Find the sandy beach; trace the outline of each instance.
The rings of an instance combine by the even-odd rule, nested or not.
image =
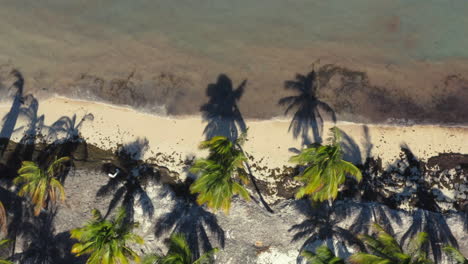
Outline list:
[[[437,264],[453,263],[441,248],[451,244],[468,257],[468,40],[468,0],[416,0],[412,1],[338,0],[73,0],[0,0],[0,224],[2,236],[15,243],[2,245],[0,261],[6,258],[13,263],[52,263],[85,264],[88,254],[77,255],[76,242],[102,241],[111,245],[111,253],[91,245],[85,253],[112,255],[116,241],[142,257],[148,254],[171,255],[174,247],[167,243],[174,233],[185,237],[193,261],[216,247],[220,250],[207,263],[239,264],[307,264],[305,250],[316,253],[319,245],[325,246],[345,262],[350,262],[349,256],[366,249],[382,258],[390,255],[372,251],[359,234],[373,235],[372,223],[379,224],[394,237],[402,252],[392,262],[401,262],[406,254],[411,255],[411,238],[426,238],[416,232],[427,232],[427,243],[418,252]],[[236,191],[229,179],[238,180],[238,175],[189,173],[194,160],[206,157],[208,151],[198,149],[201,142],[219,134],[234,140],[245,131],[248,136],[242,147],[247,157],[244,164],[251,182],[242,182],[251,199],[243,195],[233,195],[229,214],[214,206]],[[332,127],[340,129],[343,159],[354,163],[363,174],[359,183],[349,177],[342,183],[340,172],[315,175],[322,181],[309,184],[297,180],[306,169],[288,161],[311,143],[327,144]],[[115,216],[121,206],[127,216],[114,222],[120,229],[140,235],[145,242],[139,245],[118,234],[110,240],[99,236],[110,232],[95,232],[90,236],[70,236],[70,231],[78,227],[111,228],[109,224],[95,225],[92,208],[100,210],[106,222]],[[329,196],[319,195],[323,203],[309,201],[310,191],[329,192]],[[53,178],[61,182],[65,192],[65,203],[54,203],[61,192]],[[32,160],[44,173],[29,172],[27,160]],[[50,166],[55,158],[64,156],[72,158],[62,160],[64,167]],[[132,222],[140,223],[135,229],[119,227]],[[299,200],[302,185],[308,194]],[[205,197],[214,203],[200,204]]]
[[[171,118],[144,113],[128,108],[93,102],[74,100],[62,97],[55,97],[40,102],[37,116],[44,115],[44,121],[45,127],[41,133],[47,134],[47,127],[60,118],[66,116],[71,118],[76,115],[77,124],[86,114],[93,114],[94,120],[85,120],[79,130],[82,136],[88,142],[104,149],[114,149],[120,144],[127,144],[139,139],[147,139],[149,143],[149,148],[144,154],[144,159],[153,159],[160,165],[166,166],[172,170],[183,174],[186,167],[184,161],[191,158],[205,155],[197,149],[198,143],[204,139],[203,131],[206,125],[201,116],[183,116],[175,118]],[[423,161],[432,156],[442,153],[452,152],[457,153],[468,153],[468,145],[465,141],[468,137],[468,127],[449,127],[429,125],[401,126],[373,125],[358,124],[346,122],[338,122],[337,126],[345,133],[345,142],[351,146],[346,157],[354,162],[359,162],[365,159],[367,155],[381,158],[386,166],[399,158],[400,146],[405,145],[410,148],[417,158]],[[293,153],[292,148],[301,149],[301,140],[293,137],[292,133],[288,132],[290,121],[286,119],[275,119],[273,120],[245,120],[248,127],[248,140],[244,146],[247,153],[252,156],[261,171],[257,171],[258,176],[263,178],[271,174],[272,170],[286,166],[291,166],[288,160]],[[12,136],[12,140],[19,141],[28,127],[28,120],[20,116],[16,125],[16,129]],[[11,106],[5,104],[0,106],[0,116],[5,116]],[[325,132],[331,127],[332,123],[325,123],[324,128]]]

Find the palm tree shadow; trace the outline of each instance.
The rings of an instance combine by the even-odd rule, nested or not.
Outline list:
[[[365,159],[371,157],[371,153],[373,146],[369,133],[369,130],[367,125],[362,126],[364,139],[361,142],[363,151],[361,151],[361,148],[357,142],[351,136],[341,129],[338,129],[341,135],[341,140],[340,144],[343,152],[343,159],[350,162],[361,165],[365,162]],[[365,156],[362,155],[365,154]]]
[[[418,233],[423,231],[427,233],[429,242],[427,246],[428,252],[431,252],[435,260],[440,261],[442,256],[442,246],[446,244],[450,244],[457,247],[457,242],[450,228],[447,223],[446,218],[441,214],[441,210],[436,201],[436,197],[431,190],[424,179],[425,171],[425,165],[417,158],[406,144],[402,144],[401,148],[402,152],[402,159],[406,160],[408,164],[401,173],[405,180],[410,180],[418,182],[416,189],[406,189],[396,195],[396,197],[406,197],[410,196],[410,203],[419,210],[413,212],[413,221],[411,225],[402,237],[403,244],[408,243],[410,239]],[[390,167],[396,168],[400,165],[396,161],[396,164]]]
[[[126,221],[133,221],[134,217],[134,207],[136,200],[142,208],[145,215],[149,217],[153,216],[154,212],[154,207],[153,203],[145,190],[145,186],[151,182],[159,182],[159,173],[149,164],[142,161],[144,153],[149,149],[149,141],[145,138],[141,139],[139,138],[133,142],[119,146],[116,152],[117,159],[115,163],[107,163],[103,165],[102,169],[110,178],[107,183],[98,190],[96,197],[101,197],[113,195],[112,199],[109,204],[108,209],[104,217],[107,218],[112,211],[121,203],[126,208]]]
[[[365,152],[366,153],[365,158],[366,160],[372,157],[372,152],[373,146],[371,136],[369,132],[369,127],[366,125],[364,125],[363,128],[364,136],[364,140],[363,144]]]
[[[413,213],[413,223],[405,233],[402,238],[402,242],[406,243],[418,232],[425,231],[429,237],[429,241],[427,250],[432,253],[435,260],[440,261],[442,256],[442,246],[446,244],[450,244],[456,247],[458,246],[457,242],[443,215],[439,213],[441,210],[436,201],[436,198],[427,185],[425,181],[424,181],[418,185],[415,194],[415,201],[413,202],[418,210]],[[404,176],[418,175],[424,177],[425,166],[420,162],[407,145],[403,144],[401,148],[410,166],[404,171]]]
[[[402,238],[402,244],[408,244],[411,238],[415,236],[419,232],[426,232],[428,235],[428,242],[425,248],[426,252],[432,252],[433,257],[436,261],[440,261],[442,257],[442,247],[445,245],[453,245],[454,247],[458,247],[458,243],[446,221],[445,216],[439,213],[428,211],[423,209],[419,209],[413,213],[413,221],[410,227],[404,234]]]
[[[466,202],[462,205],[460,205],[460,210],[462,213],[462,218],[464,222],[464,231],[468,231],[468,201],[464,201]]]
[[[23,98],[24,78],[20,71],[15,69],[10,72],[16,79],[16,80],[9,89],[15,88],[16,90],[13,101],[12,105],[9,111],[3,119],[3,126],[0,132],[0,157],[2,157],[4,153],[8,146],[8,144],[13,133],[20,113],[20,109],[23,102]]]
[[[85,121],[94,121],[94,114],[88,113],[83,116],[78,122],[76,113],[72,117],[64,116],[61,117],[51,125],[48,129],[47,141],[53,143],[48,146],[45,152],[48,153],[48,157],[54,156],[61,157],[68,156],[76,160],[86,160],[88,156],[87,149],[87,144],[85,139],[81,135],[80,130]],[[76,151],[80,145],[83,145],[83,153],[80,154],[81,158],[76,157],[77,154]]]
[[[199,258],[202,252],[206,252],[214,248],[207,233],[209,232],[215,236],[218,244],[224,248],[225,242],[225,236],[224,231],[219,225],[215,215],[196,203],[196,195],[191,194],[189,189],[194,180],[188,176],[185,181],[181,183],[177,183],[169,185],[176,196],[174,207],[172,211],[162,216],[157,222],[155,229],[155,235],[160,236],[168,232],[175,233],[182,233],[186,237],[187,241],[190,246],[195,258]],[[162,195],[168,195],[168,193]]]
[[[25,209],[23,205],[26,199],[17,195],[16,191],[12,191],[8,188],[0,188],[0,201],[2,202],[7,213],[7,228],[6,232],[7,238],[12,242],[8,244],[8,249],[10,254],[15,251],[16,240],[22,233],[21,224],[25,219],[29,219],[33,217],[32,213],[28,214],[25,214]],[[1,182],[4,183],[4,178]]]
[[[398,200],[404,200],[406,197],[411,196],[411,203],[414,207],[425,210],[435,212],[440,212],[441,210],[436,201],[436,197],[431,191],[430,187],[424,179],[425,171],[425,166],[414,154],[406,144],[401,144],[401,158],[395,162],[395,164],[391,165],[387,173],[393,174],[391,172],[397,171],[404,181],[410,180],[417,183],[416,185],[416,189],[412,189],[406,188],[395,196],[402,197]],[[404,165],[402,170],[400,162],[405,160],[408,165]]]
[[[395,222],[398,226],[403,224],[401,216],[397,213],[392,213],[387,206],[376,203],[361,203],[354,206],[348,206],[341,210],[337,211],[340,219],[346,219],[346,217],[352,213],[357,209],[358,210],[357,217],[353,220],[353,224],[350,225],[348,229],[352,232],[356,234],[362,233],[366,233],[366,234],[370,232],[370,228],[373,223],[377,223],[381,226],[391,234],[395,234],[395,230],[393,228],[391,224]]]
[[[72,245],[77,241],[70,238],[69,232],[63,232],[55,235],[54,220],[57,211],[53,210],[49,212],[43,212],[39,217],[27,216],[20,222],[21,235],[24,241],[23,252],[14,255],[12,259],[19,259],[20,263],[29,264],[52,264],[85,263],[86,259],[85,257],[75,257],[71,252]],[[26,209],[25,211],[31,211]]]
[[[45,115],[38,115],[39,103],[35,97],[31,95],[26,95],[24,98],[24,103],[25,107],[20,108],[20,116],[26,118],[28,122],[27,128],[25,132],[18,145],[21,149],[14,152],[23,158],[23,160],[33,160],[33,154],[36,142],[42,135],[42,131],[48,127],[44,123]]]
[[[46,146],[37,157],[38,164],[42,167],[46,167],[57,158],[66,157],[71,157],[66,171],[58,176],[58,178],[63,184],[73,168],[74,170],[74,161],[86,161],[88,157],[88,149],[86,141],[80,134],[80,129],[84,122],[94,120],[94,116],[90,113],[83,116],[81,120],[78,121],[75,113],[72,117],[64,116],[61,117],[50,126],[44,127],[48,134],[44,140],[51,143],[46,145]]]
[[[219,74],[216,84],[209,84],[206,90],[207,97],[210,97],[209,101],[200,108],[204,119],[208,122],[203,132],[206,138],[209,139],[215,136],[224,136],[233,141],[238,138],[239,134],[246,131],[246,124],[237,105],[237,103],[243,95],[247,81],[245,79],[235,90],[233,87],[232,81],[226,74]]]
[[[309,201],[301,200],[295,204],[298,210],[308,218],[301,223],[294,225],[289,229],[289,232],[295,232],[291,241],[295,242],[304,239],[306,239],[301,248],[300,251],[317,241],[333,240],[334,241],[341,241],[342,244],[346,243],[350,245],[356,246],[363,251],[364,246],[360,240],[356,237],[354,233],[349,230],[338,226],[338,224],[342,219],[334,212],[342,210],[339,208],[335,208],[332,213],[325,203],[321,203],[315,207]]]
[[[362,164],[362,159],[361,150],[359,146],[354,139],[342,130],[338,129],[340,132],[342,139],[340,144],[343,152],[343,158],[344,160],[352,162],[356,164]]]
[[[323,123],[324,119],[320,110],[321,110],[330,115],[331,119],[336,123],[336,116],[334,110],[326,103],[319,100],[317,94],[319,88],[318,83],[317,74],[315,70],[313,70],[306,75],[296,74],[295,80],[291,80],[285,81],[284,86],[285,90],[292,90],[298,93],[297,95],[289,96],[280,99],[278,103],[281,106],[286,106],[285,115],[289,114],[293,109],[295,112],[289,127],[289,131],[292,130],[294,138],[301,137],[303,145],[309,145],[313,143],[321,143],[322,141]],[[311,129],[313,140],[309,137],[309,129]]]
[[[22,161],[32,161],[34,157],[33,157],[36,146],[36,141],[40,134],[43,128],[45,128],[43,115],[39,116],[37,114],[39,104],[37,100],[32,95],[28,95],[24,97],[24,106],[20,108],[20,117],[26,119],[28,124],[24,125],[27,127],[24,133],[24,135],[16,145],[13,151],[11,152],[6,160],[6,166],[8,170],[6,174],[7,178],[12,179],[17,176],[17,172],[21,165]],[[12,182],[7,182],[8,186],[11,186]]]

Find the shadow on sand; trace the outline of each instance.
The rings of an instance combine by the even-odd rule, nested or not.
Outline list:
[[[8,146],[9,141],[14,131],[20,112],[21,106],[23,103],[23,98],[24,78],[20,71],[14,69],[11,73],[16,79],[16,80],[9,89],[16,89],[12,105],[9,111],[3,119],[3,125],[0,131],[0,159],[4,153]]]

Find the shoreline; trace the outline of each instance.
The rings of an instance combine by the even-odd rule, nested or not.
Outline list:
[[[194,114],[189,115],[187,114],[164,114],[147,111],[144,109],[138,109],[130,105],[120,105],[107,102],[68,97],[61,95],[55,94],[42,100],[44,101],[52,100],[54,99],[71,101],[85,103],[85,104],[90,103],[100,105],[118,110],[127,111],[131,111],[159,118],[170,120],[184,120],[195,119],[197,120],[201,118],[201,114],[198,115]],[[468,124],[432,123],[420,123],[410,120],[408,124],[386,123],[368,122],[364,123],[342,120],[337,120],[336,126],[345,125],[359,125],[371,127],[393,127],[397,128],[420,127],[431,127],[454,128],[468,129]],[[263,122],[290,122],[292,118],[291,116],[281,115],[268,118],[244,118],[245,121],[258,123]],[[0,109],[9,108],[12,102],[6,100],[0,103]],[[165,107],[164,105],[157,107]]]
[[[203,132],[207,123],[199,116],[162,116],[139,112],[131,108],[90,101],[72,99],[64,97],[52,97],[39,102],[37,117],[44,114],[44,123],[47,127],[63,116],[71,118],[76,114],[76,126],[84,115],[91,114],[95,117],[91,120],[84,121],[79,129],[80,133],[87,142],[107,150],[113,150],[120,144],[129,144],[139,139],[148,141],[148,148],[143,158],[152,160],[182,175],[186,169],[185,161],[207,154],[197,148],[200,141],[205,139]],[[344,133],[343,137],[348,145],[349,155],[344,155],[347,159],[357,163],[364,161],[368,154],[382,159],[384,166],[388,166],[398,159],[401,146],[406,145],[411,149],[417,158],[423,161],[430,157],[443,153],[468,153],[468,144],[463,144],[468,136],[468,127],[464,126],[418,125],[404,126],[373,124],[362,124],[340,121],[336,124]],[[301,138],[295,138],[288,131],[290,120],[284,119],[259,120],[245,119],[246,123],[249,128],[245,151],[253,157],[252,162],[256,164],[258,168],[256,172],[262,178],[269,176],[275,170],[291,166],[288,160],[293,153],[291,149],[301,149]],[[11,140],[19,141],[27,127],[28,120],[20,116],[16,125]],[[0,108],[0,116],[4,116],[9,111],[10,106],[2,104]],[[328,130],[334,124],[325,122],[323,130],[323,138],[326,139]]]

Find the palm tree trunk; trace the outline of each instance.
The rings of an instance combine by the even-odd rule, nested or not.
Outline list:
[[[12,231],[13,231],[11,235],[12,244],[11,257],[14,257],[16,249],[17,240],[18,232],[20,227],[18,222],[22,221],[24,216],[23,213],[24,207],[23,209],[23,204],[20,198],[16,197],[13,201],[13,208],[14,214],[13,219],[15,223],[11,223],[14,227]],[[19,213],[19,217],[17,219],[16,217]],[[10,237],[10,234],[8,234],[8,237]]]
[[[249,177],[258,195],[261,202],[267,211],[271,213],[275,213],[264,199],[256,182],[255,176],[254,178],[250,165],[246,160],[245,164],[248,171]],[[244,156],[248,157],[247,156],[242,147],[238,144],[237,143],[237,147],[241,150],[244,155]]]
[[[328,205],[328,216],[330,219],[331,214],[332,215],[334,208],[334,201],[332,199],[328,199],[327,203]]]

